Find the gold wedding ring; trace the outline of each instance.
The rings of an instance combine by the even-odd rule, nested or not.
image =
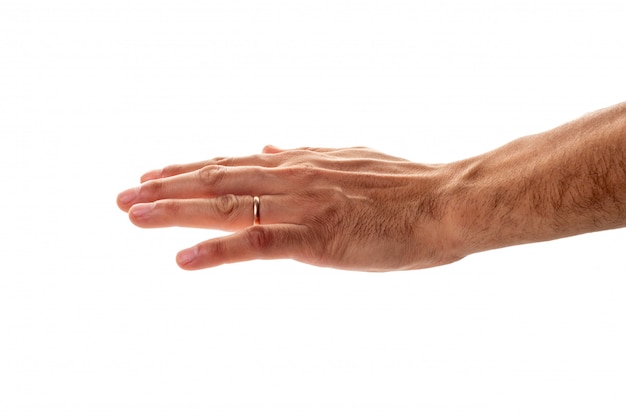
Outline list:
[[[258,196],[254,196],[253,199],[253,225],[259,225],[260,223],[260,199]]]

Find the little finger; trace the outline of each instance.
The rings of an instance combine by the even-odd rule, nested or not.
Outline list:
[[[179,266],[186,270],[195,270],[212,267],[224,264],[248,261],[258,259],[293,259],[312,263],[316,258],[307,239],[307,227],[298,225],[272,225],[268,226],[256,226],[248,228],[224,237],[215,238],[201,243],[193,247],[179,252],[176,259]]]

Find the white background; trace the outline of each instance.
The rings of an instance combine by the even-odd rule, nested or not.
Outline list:
[[[142,172],[169,164],[256,153],[269,143],[282,147],[363,145],[419,162],[446,162],[479,154],[518,137],[551,128],[593,110],[623,101],[626,93],[625,17],[619,1],[329,1],[66,1],[0,0],[0,257],[0,416],[485,416],[626,415],[626,302],[625,229],[477,254],[455,264],[425,271],[373,274],[320,269],[290,261],[259,261],[190,273],[178,269],[173,258],[177,251],[218,234],[214,231],[178,229],[141,230],[133,226],[115,204],[116,193],[137,184]]]

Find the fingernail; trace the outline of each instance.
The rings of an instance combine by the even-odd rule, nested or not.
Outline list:
[[[119,194],[118,199],[118,201],[122,203],[123,204],[127,204],[134,200],[137,197],[138,193],[138,188],[134,188],[125,191]]]
[[[197,256],[197,249],[195,248],[191,248],[182,251],[178,253],[177,258],[177,262],[181,265],[185,265],[189,264],[195,260]]]
[[[131,209],[131,213],[134,217],[139,218],[145,216],[150,212],[151,212],[154,207],[154,203],[140,203],[142,204],[137,204],[132,207]]]

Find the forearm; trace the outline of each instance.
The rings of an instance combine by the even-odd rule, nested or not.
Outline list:
[[[626,103],[587,115],[553,130],[519,139],[488,153],[450,165],[452,182],[446,192],[449,197],[457,246],[462,255],[507,246],[549,240],[584,233],[626,226]]]

